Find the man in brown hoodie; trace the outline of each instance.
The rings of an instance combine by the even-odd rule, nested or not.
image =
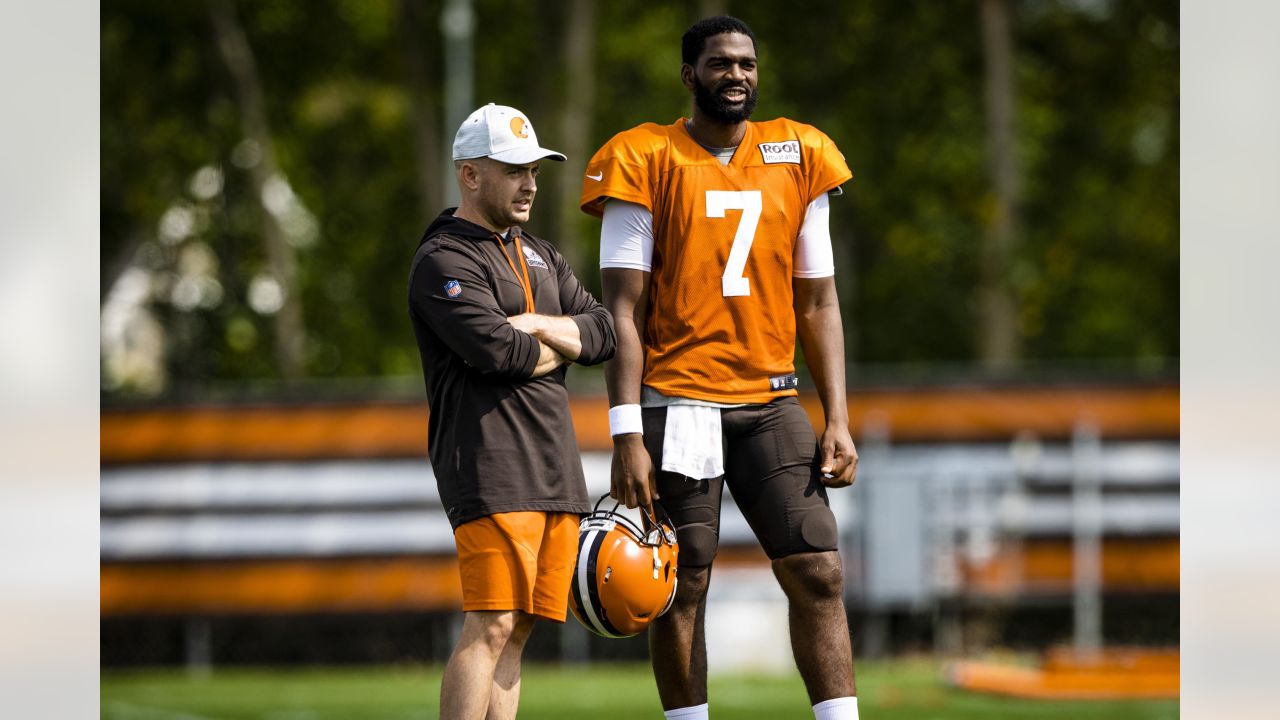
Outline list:
[[[541,159],[565,160],[564,155],[539,147],[529,118],[513,108],[489,104],[475,111],[459,128],[452,151],[462,200],[458,208],[445,210],[428,228],[414,258],[409,285],[410,314],[420,350],[430,407],[429,452],[445,509],[454,530],[462,582],[464,621],[461,636],[446,668],[441,687],[441,718],[514,718],[518,703],[522,651],[536,616],[563,623],[577,545],[579,515],[590,511],[564,380],[568,363],[595,364],[612,357],[616,339],[609,314],[581,285],[562,256],[549,242],[524,233],[519,224],[528,221]]]

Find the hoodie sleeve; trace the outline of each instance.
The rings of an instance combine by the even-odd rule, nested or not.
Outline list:
[[[486,271],[475,259],[456,247],[441,245],[426,251],[413,270],[410,279],[410,309],[456,354],[470,366],[483,373],[507,378],[524,379],[532,376],[540,354],[539,342],[531,335],[516,330],[508,321],[493,294]]]
[[[611,314],[582,285],[563,256],[552,248],[552,254],[556,268],[562,312],[573,319],[579,328],[582,350],[576,362],[583,365],[599,364],[613,357],[616,346],[616,340]]]

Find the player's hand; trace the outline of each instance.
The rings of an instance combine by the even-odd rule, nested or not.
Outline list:
[[[820,465],[820,478],[826,487],[836,488],[849,486],[855,481],[858,461],[858,454],[847,427],[828,425],[822,435],[820,442],[822,457]]]
[[[655,474],[651,459],[643,443],[643,437],[639,432],[614,436],[614,448],[611,471],[611,496],[629,508],[643,507],[653,515],[653,501],[658,499]]]

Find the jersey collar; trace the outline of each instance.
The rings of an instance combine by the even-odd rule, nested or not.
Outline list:
[[[746,124],[745,133],[732,158],[727,165],[722,165],[716,157],[690,135],[686,125],[688,118],[682,117],[675,122],[676,134],[688,147],[691,156],[700,158],[726,172],[730,169],[741,169],[746,163],[754,133],[754,123],[748,120]]]

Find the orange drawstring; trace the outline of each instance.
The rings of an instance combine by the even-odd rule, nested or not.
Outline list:
[[[505,249],[502,236],[495,234],[495,238],[498,240],[501,251],[521,286],[525,296],[526,306],[526,312],[534,312],[535,308],[532,290],[532,284],[529,276],[519,232],[513,229],[513,238],[520,261],[521,267],[519,271]]]

